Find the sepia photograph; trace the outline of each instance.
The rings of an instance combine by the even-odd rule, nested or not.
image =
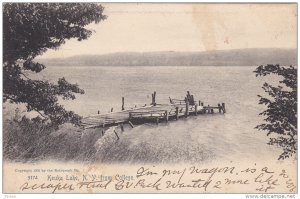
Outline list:
[[[298,158],[297,121],[297,55],[298,3],[144,3],[58,2],[54,3],[32,2],[2,2],[2,58],[3,62],[2,117],[2,190],[3,194],[102,193],[193,193],[206,194],[249,194],[247,198],[257,198],[255,194],[283,194],[287,198],[294,198],[298,191],[297,168]]]

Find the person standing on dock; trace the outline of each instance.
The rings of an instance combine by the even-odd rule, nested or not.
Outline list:
[[[187,95],[186,98],[189,103],[189,105],[194,105],[194,99],[192,94],[191,96],[189,91],[187,91]]]

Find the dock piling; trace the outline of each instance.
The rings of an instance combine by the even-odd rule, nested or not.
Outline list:
[[[103,124],[102,127],[102,137],[104,135],[105,131],[105,124]]]
[[[198,113],[198,106],[199,105],[195,104],[195,115],[199,114]]]
[[[226,113],[225,104],[226,103],[222,103],[223,114],[224,113]]]
[[[132,121],[128,121],[129,125],[133,128],[134,128],[134,125],[130,122]]]
[[[116,135],[118,141],[120,139],[116,131],[114,130],[115,135]]]
[[[152,105],[155,106],[156,106],[156,91],[154,91],[154,93],[152,95]]]
[[[189,114],[189,102],[187,98],[186,99],[186,104],[185,117],[187,118]]]
[[[122,111],[125,110],[124,107],[124,97],[122,97]]]
[[[168,111],[167,109],[165,112],[165,119],[168,124],[168,122],[169,118]]]

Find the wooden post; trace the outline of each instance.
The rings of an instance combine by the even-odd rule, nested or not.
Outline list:
[[[133,128],[134,128],[134,125],[130,122],[132,121],[128,121],[129,125]]]
[[[156,117],[156,123],[158,126],[159,122],[159,117]]]
[[[124,109],[124,97],[122,97],[122,112]]]
[[[165,113],[165,119],[167,123],[169,118],[168,114],[168,110],[166,110]]]
[[[121,131],[124,132],[124,128],[123,124],[120,124]]]
[[[197,115],[198,111],[198,106],[199,105],[195,104],[195,115]]]
[[[201,102],[201,106],[204,106],[204,104],[205,103]]]
[[[201,101],[199,99],[199,106],[201,106]]]
[[[222,109],[221,105],[219,103],[218,106],[219,113],[221,113]]]
[[[105,131],[105,124],[103,124],[102,127],[102,137],[104,135]]]
[[[119,139],[119,137],[116,131],[114,129],[114,132],[117,138],[118,141]]]
[[[210,113],[210,105],[206,106],[208,107],[207,110],[208,113]]]
[[[176,112],[175,110],[176,116],[176,120],[180,119],[179,118],[179,107],[176,107]]]
[[[186,106],[185,117],[188,117],[189,113],[189,102],[186,98]]]
[[[100,110],[98,110],[98,114],[100,114]]]
[[[225,104],[226,103],[222,103],[223,114],[224,113],[226,113]]]
[[[153,93],[151,93],[151,105],[153,105]]]
[[[211,114],[214,114],[214,110],[215,109],[211,108]]]
[[[156,91],[154,91],[154,93],[152,95],[152,105],[155,106],[156,106]]]
[[[111,112],[113,112],[113,108],[111,108]]]

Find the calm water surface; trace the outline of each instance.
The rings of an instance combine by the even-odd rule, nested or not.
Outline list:
[[[252,71],[256,67],[71,67],[49,67],[41,73],[39,78],[55,81],[63,76],[72,83],[76,83],[85,90],[85,94],[77,96],[76,101],[64,102],[65,107],[84,116],[95,114],[99,111],[108,113],[112,107],[116,110],[121,110],[121,97],[125,96],[125,108],[150,104],[152,91],[157,91],[157,103],[169,103],[169,97],[183,99],[187,91],[191,92],[197,100],[201,100],[206,104],[215,105],[221,102],[225,102],[227,111],[225,115],[216,114],[212,115],[203,115],[161,125],[143,125],[124,132],[120,140],[117,144],[111,137],[103,138],[97,143],[99,160],[119,161],[121,160],[134,162],[143,160],[151,162],[190,161],[194,162],[223,160],[230,161],[238,161],[244,159],[263,160],[269,158],[277,158],[280,152],[277,148],[266,145],[268,139],[265,133],[257,131],[253,128],[263,120],[257,115],[265,108],[258,104],[258,94],[262,93],[263,79],[257,78]]]

